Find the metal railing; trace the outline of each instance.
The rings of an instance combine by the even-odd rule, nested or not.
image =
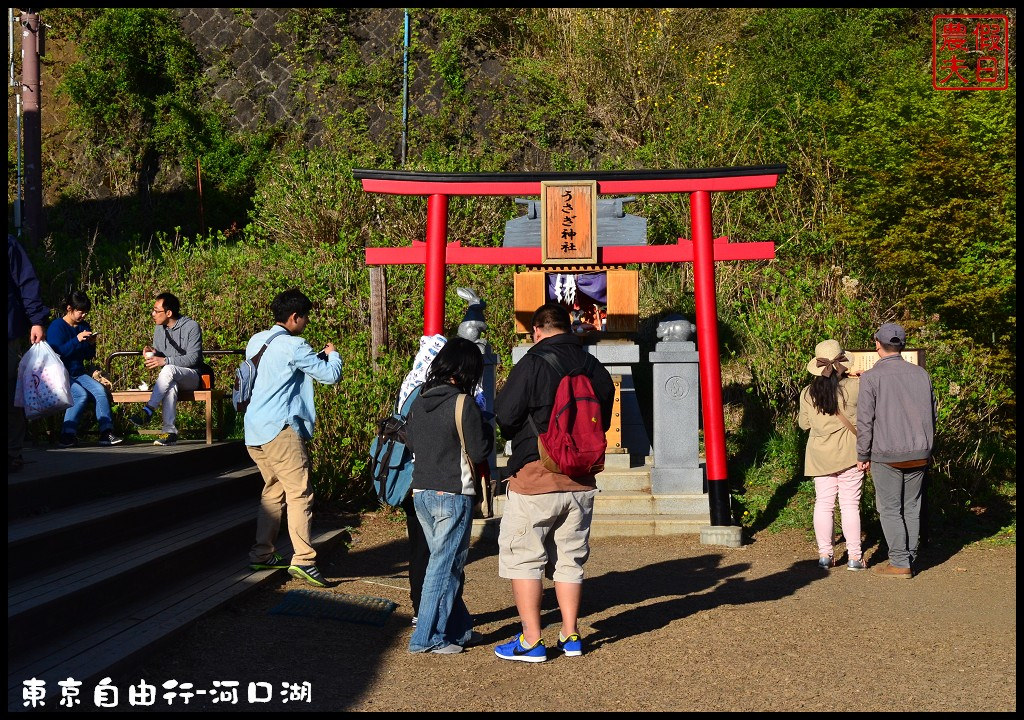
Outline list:
[[[142,355],[142,351],[117,351],[107,355],[104,366],[104,373],[110,378],[111,365],[112,361],[117,358]],[[230,355],[244,355],[244,349],[229,349],[225,350],[217,349],[205,350],[204,348],[203,353],[204,358],[209,356]]]

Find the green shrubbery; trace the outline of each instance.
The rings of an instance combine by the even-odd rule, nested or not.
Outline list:
[[[804,367],[817,342],[831,336],[850,348],[867,348],[879,323],[895,319],[908,327],[912,346],[925,349],[941,413],[931,495],[933,517],[959,523],[978,516],[987,532],[1015,525],[1015,252],[1015,90],[1004,93],[935,93],[923,64],[930,47],[930,15],[910,10],[450,9],[414,12],[413,75],[432,95],[412,99],[408,169],[455,172],[697,167],[786,163],[789,170],[774,190],[714,196],[715,232],[737,241],[774,241],[776,260],[719,265],[716,278],[723,356],[731,370],[726,392],[729,469],[737,519],[751,528],[809,527],[813,490],[801,471],[804,437],[795,424],[797,394],[808,379]],[[317,393],[318,433],[312,445],[318,494],[357,504],[366,496],[365,458],[375,419],[385,411],[416,350],[422,327],[422,268],[387,269],[390,349],[374,363],[369,356],[369,281],[363,253],[367,246],[402,246],[424,238],[424,198],[367,195],[352,178],[352,169],[395,167],[395,137],[371,135],[369,117],[384,112],[397,136],[402,65],[396,48],[363,61],[341,13],[323,9],[302,10],[303,32],[283,54],[300,64],[295,85],[325,128],[320,148],[296,150],[287,127],[234,135],[220,109],[200,102],[198,79],[179,75],[197,61],[163,10],[81,11],[80,58],[64,83],[92,159],[131,192],[149,157],[166,176],[192,181],[196,157],[224,197],[244,197],[248,219],[204,235],[172,228],[152,237],[131,216],[120,230],[69,221],[48,241],[47,290],[85,284],[94,298],[93,324],[104,329],[100,352],[139,347],[153,332],[147,312],[154,294],[170,289],[203,327],[207,347],[238,347],[270,322],[268,302],[281,289],[299,286],[317,303],[308,338],[313,346],[333,339],[346,362],[343,383]],[[513,342],[512,268],[454,267],[448,269],[447,328],[455,328],[464,308],[454,288],[471,286],[488,301],[489,338],[507,374]],[[658,317],[671,310],[693,315],[691,269],[650,266],[641,269],[641,336],[649,341]],[[497,245],[514,205],[506,198],[452,198],[449,209],[449,238],[470,244]],[[669,243],[689,234],[689,209],[684,195],[647,195],[628,208],[649,220],[649,242]],[[148,47],[133,47],[114,26],[111,13],[145,26]],[[116,380],[137,385],[142,370],[126,362]],[[99,89],[113,87],[121,94],[106,107]],[[133,122],[111,127],[113,109]],[[152,72],[128,76],[118,62]]]

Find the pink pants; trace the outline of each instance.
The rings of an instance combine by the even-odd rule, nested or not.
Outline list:
[[[842,530],[847,546],[848,560],[861,560],[861,524],[859,514],[859,504],[862,491],[864,473],[854,466],[843,471],[824,476],[814,477],[816,496],[813,518],[814,530],[820,556],[833,556],[833,546],[834,511],[837,495],[840,509]]]

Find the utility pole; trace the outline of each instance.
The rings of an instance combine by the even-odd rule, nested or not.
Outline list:
[[[22,91],[24,116],[23,129],[24,134],[25,192],[24,218],[25,222],[25,245],[37,245],[44,236],[41,155],[41,104],[40,59],[42,44],[42,26],[39,19],[38,9],[27,8],[21,13],[22,39]]]
[[[408,68],[410,33],[410,17],[408,9],[405,9],[404,16],[403,70],[403,94],[402,117],[401,154],[401,165],[403,169],[406,163],[408,139],[408,112],[409,90],[408,84],[409,74]]]

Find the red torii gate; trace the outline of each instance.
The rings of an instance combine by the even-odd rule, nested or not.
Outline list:
[[[425,264],[424,335],[443,333],[445,293],[445,271],[447,264],[542,265],[542,248],[466,247],[459,242],[447,242],[449,196],[522,196],[541,195],[541,182],[596,180],[599,194],[690,193],[692,241],[681,237],[675,245],[598,247],[598,264],[693,262],[701,396],[711,524],[715,526],[731,526],[725,446],[717,324],[714,261],[775,259],[774,242],[730,244],[727,237],[713,238],[710,193],[774,188],[786,165],[704,169],[527,173],[471,173],[461,174],[357,169],[352,172],[365,192],[427,196],[426,242],[413,241],[411,247],[365,249],[366,265]]]

